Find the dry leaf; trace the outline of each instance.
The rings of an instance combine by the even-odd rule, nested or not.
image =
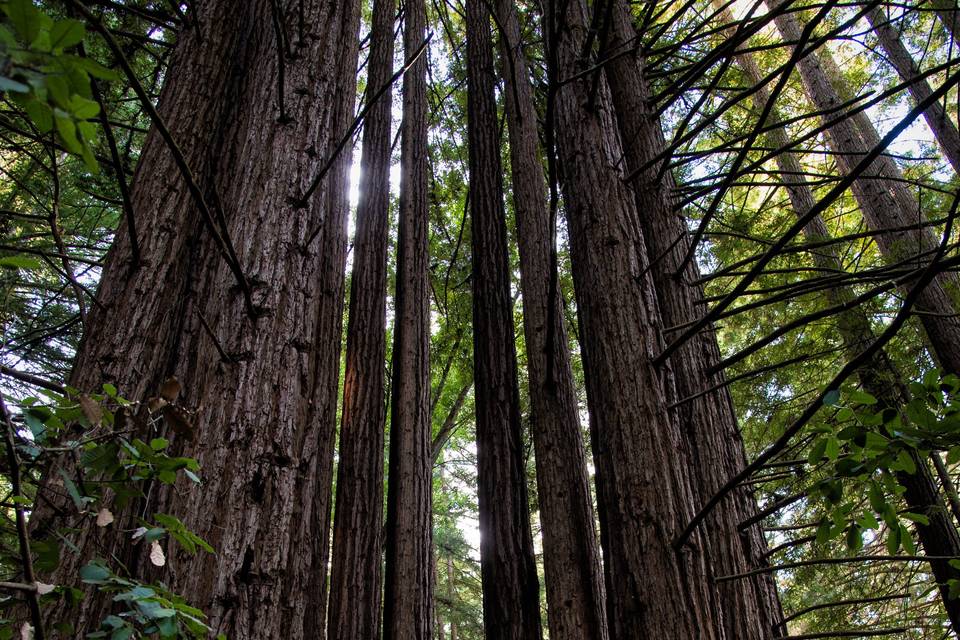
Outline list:
[[[169,402],[174,402],[179,394],[181,389],[181,385],[175,376],[171,376],[161,384],[159,392],[160,397]]]
[[[36,587],[38,595],[44,595],[49,593],[53,591],[56,587],[55,585],[47,584],[39,582],[35,582]]]
[[[131,537],[134,541],[147,533],[148,529],[142,526],[135,529]]]
[[[97,527],[105,527],[110,524],[114,522],[114,516],[110,510],[106,508],[101,508],[97,514],[96,523]]]
[[[28,622],[24,622],[20,629],[20,640],[32,640],[34,636],[33,629],[32,625]]]
[[[163,550],[158,541],[154,540],[151,544],[151,548],[149,557],[152,564],[156,566],[161,567],[165,565],[166,559]]]
[[[162,414],[170,428],[177,434],[192,440],[194,433],[193,427],[188,418],[188,414],[183,410],[172,405],[169,405],[163,408]]]
[[[152,397],[148,399],[147,404],[150,413],[155,413],[160,410],[168,404],[167,400],[163,398],[159,397]]]
[[[79,397],[79,404],[83,414],[91,425],[95,427],[100,426],[103,414],[100,405],[85,394],[84,394]]]

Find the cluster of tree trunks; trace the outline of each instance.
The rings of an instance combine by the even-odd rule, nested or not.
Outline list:
[[[184,404],[195,407],[193,439],[177,438],[178,450],[201,461],[206,483],[183,499],[156,486],[148,496],[151,510],[174,513],[219,551],[196,559],[171,548],[162,579],[210,615],[212,629],[231,638],[284,638],[429,639],[433,629],[432,468],[436,453],[431,439],[426,10],[423,0],[404,2],[401,160],[386,526],[383,522],[387,260],[395,1],[374,0],[344,384],[332,559],[328,554],[346,247],[348,153],[337,149],[353,118],[360,2],[301,2],[305,27],[290,56],[278,35],[297,28],[273,1],[198,3],[197,25],[181,34],[158,108],[199,190],[189,189],[181,166],[156,130],[148,137],[131,191],[141,242],[142,265],[128,265],[131,238],[120,228],[97,295],[107,306],[92,307],[70,384],[87,391],[111,381],[132,399],[148,398],[172,374],[181,380]],[[538,640],[543,634],[526,482],[497,109],[493,24],[497,26],[519,251],[536,475],[543,536],[548,629],[554,640],[710,639],[760,640],[771,636],[783,617],[773,580],[766,574],[718,583],[713,580],[764,566],[766,550],[753,497],[745,487],[733,491],[683,547],[673,543],[698,509],[747,463],[713,329],[703,331],[657,363],[671,332],[700,318],[700,276],[669,172],[652,162],[666,146],[638,51],[630,6],[623,0],[601,2],[608,28],[597,38],[585,0],[546,1],[541,18],[548,72],[546,148],[540,148],[538,118],[515,6],[506,1],[466,0],[474,364],[484,625],[488,638]],[[881,154],[851,189],[882,253],[892,263],[919,266],[937,245],[893,159]],[[543,158],[560,184],[569,237],[589,410],[599,538],[560,294],[554,245],[558,193],[551,199]],[[941,274],[922,294],[920,320],[932,354],[948,371],[960,372],[960,326],[956,275]],[[133,571],[149,571],[145,546],[130,542],[143,503],[116,509],[116,527],[81,527],[71,539],[82,554],[66,557],[58,575],[69,576],[94,555],[114,555]],[[960,541],[926,461],[917,459],[918,473],[901,475],[909,507],[931,519],[917,529],[928,555],[960,556]],[[841,170],[849,175],[881,138],[861,111],[826,130]],[[826,52],[801,56],[798,68],[811,103],[827,114],[842,104]],[[882,351],[859,373],[862,386],[890,407],[904,403],[901,378]],[[898,74],[914,81],[920,72],[880,8],[866,13]],[[796,155],[779,153],[777,165],[798,217],[815,204]],[[836,317],[839,335],[850,358],[874,338],[867,315],[855,308]],[[32,520],[37,535],[52,535],[66,503],[51,478]],[[930,107],[925,116],[951,164],[960,166],[960,136],[941,108]],[[93,631],[110,608],[109,599],[90,598],[69,614],[79,634]],[[779,12],[775,22],[788,42],[803,41],[797,13]],[[829,248],[812,253],[818,267],[840,272],[840,257]],[[751,82],[760,84],[760,70],[746,53],[736,59]],[[946,562],[932,561],[938,583],[960,577]],[[830,236],[819,216],[804,231],[813,242]],[[772,148],[787,148],[788,134],[776,126],[767,133]],[[833,306],[853,299],[840,285],[826,292]],[[953,625],[960,625],[960,604],[944,596]],[[932,94],[919,80],[909,85],[918,103]],[[948,30],[956,13],[937,5]],[[315,192],[309,186],[328,163],[330,168]],[[770,96],[760,87],[754,98],[761,109]]]

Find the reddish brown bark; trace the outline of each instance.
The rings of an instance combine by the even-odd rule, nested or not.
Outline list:
[[[547,202],[547,188],[539,151],[537,116],[515,8],[511,2],[504,0],[496,3],[500,30],[501,72],[504,79],[504,104],[510,140],[512,191],[517,226],[531,413],[530,422],[536,455],[538,495],[542,533],[548,626],[552,640],[606,640],[605,600],[592,498],[562,305],[556,282],[556,266],[551,259],[552,223]]]
[[[490,18],[483,0],[466,0],[468,98],[469,204],[471,218],[474,367],[478,489],[482,586],[485,636],[507,640],[539,640],[541,636],[539,590],[530,523],[520,416],[513,317],[497,117]]]
[[[748,462],[728,388],[722,385],[724,375],[711,373],[722,360],[713,328],[692,338],[670,357],[675,385],[674,402],[696,396],[696,400],[682,402],[675,411],[689,452],[691,481],[702,505]],[[690,248],[686,222],[672,202],[673,180],[659,177],[659,167],[655,166],[639,174],[631,185],[640,215],[640,225],[648,255],[658,257],[650,269],[664,325],[681,327],[703,315],[699,302],[703,297],[702,287],[684,284],[700,280],[696,261],[683,262]],[[649,102],[650,93],[643,76],[643,62],[638,55],[615,55],[632,48],[636,37],[628,7],[622,2],[613,0],[608,51],[614,54],[606,67],[629,175],[650,163],[665,146],[659,120]],[[748,488],[742,487],[731,494],[722,508],[713,510],[703,530],[711,570],[716,575],[738,574],[765,564],[766,543],[758,524],[741,531],[738,524],[753,519],[758,509]],[[768,574],[717,585],[727,637],[746,640],[767,638],[783,617],[774,581]],[[711,393],[701,394],[705,388],[716,388]]]
[[[376,100],[365,119],[351,289],[341,430],[340,434],[336,502],[331,569],[328,628],[330,639],[357,640],[378,640],[381,622],[384,434],[386,414],[384,376],[386,338],[387,248],[391,143],[391,91],[376,96],[392,77],[395,1],[378,0],[374,3],[366,103]]]
[[[401,175],[395,322],[393,352],[384,606],[384,637],[388,640],[429,640],[433,621],[433,567],[431,516],[432,502],[432,471],[430,405],[428,264],[428,204],[426,55],[422,54],[405,74],[403,82],[403,121],[401,127]],[[425,40],[426,9],[422,0],[405,3],[404,49],[406,60],[412,60]]]
[[[633,196],[625,187],[618,167],[621,151],[605,81],[600,78],[592,101],[592,75],[575,76],[589,63],[579,59],[588,29],[584,3],[575,0],[564,4],[547,3],[544,28],[553,61],[550,80],[555,90],[555,126],[562,169],[565,212],[567,216],[596,470],[610,637],[616,640],[643,638],[722,638],[721,614],[708,580],[701,539],[675,553],[671,542],[692,517],[693,493],[689,483],[681,431],[667,409],[666,379],[651,362],[662,348],[659,332],[662,325]]]
[[[304,191],[329,156],[352,116],[356,68],[357,3],[304,2],[305,19],[312,35],[286,67],[286,110],[295,120],[286,126],[276,123],[277,44],[271,22],[271,2],[257,0],[242,4],[217,0],[197,6],[204,33],[185,29],[177,46],[159,108],[211,206],[216,206],[253,292],[259,315],[250,316],[235,281],[160,135],[150,132],[131,190],[145,265],[132,273],[127,266],[130,239],[122,227],[108,257],[98,296],[108,307],[93,309],[70,383],[83,390],[96,390],[111,380],[127,398],[140,399],[156,393],[159,383],[173,373],[182,382],[181,402],[196,409],[194,440],[156,431],[141,436],[169,436],[178,452],[199,459],[205,481],[201,489],[151,490],[149,504],[116,511],[112,527],[85,526],[70,538],[83,552],[80,558],[67,553],[52,583],[74,584],[77,567],[94,555],[119,558],[138,576],[147,570],[147,546],[129,540],[141,509],[174,514],[217,549],[217,554],[192,556],[166,542],[167,565],[151,573],[209,614],[212,629],[233,639],[274,637],[314,638],[323,636],[326,548],[342,305],[347,153],[341,156],[305,208],[296,211],[288,202]],[[48,610],[50,618],[74,622],[76,638],[95,629],[110,607],[109,598],[88,596],[77,611]],[[35,523],[40,534],[57,524],[40,508]],[[323,231],[312,246],[303,247],[310,232],[321,224]]]

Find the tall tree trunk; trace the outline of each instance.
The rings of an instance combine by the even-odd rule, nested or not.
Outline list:
[[[960,31],[960,9],[954,0],[930,0],[930,3],[938,15],[949,37],[952,39],[951,46],[954,47],[960,46],[960,40],[957,39]]]
[[[960,536],[949,516],[926,460],[914,454],[915,474],[897,473],[898,480],[907,489],[903,497],[910,511],[928,516],[929,524],[917,524],[917,530],[926,555],[960,557]],[[881,405],[901,409],[910,399],[899,372],[885,350],[881,350],[857,372],[865,391],[876,397]],[[815,197],[804,179],[805,172],[797,156],[789,151],[777,154],[777,164],[795,214],[802,218],[816,205]],[[837,329],[847,358],[854,358],[876,338],[868,316],[862,308],[855,307],[836,316]],[[950,566],[946,560],[930,561],[931,571],[939,584],[943,604],[955,630],[960,622],[960,600],[949,598],[948,580],[960,578],[960,572]],[[841,273],[845,269],[834,245],[826,245],[813,250],[811,255],[815,265],[826,272]],[[816,215],[804,229],[804,235],[811,243],[830,239],[829,229],[822,217]],[[847,286],[838,286],[827,289],[826,298],[833,307],[853,300],[856,294]],[[737,55],[738,63],[754,84],[760,83],[761,74],[750,54]],[[784,127],[774,127],[767,135],[771,148],[785,148],[790,141]],[[771,98],[765,88],[759,88],[754,97],[757,108],[761,110]],[[775,112],[772,117],[774,122],[780,120]]]
[[[404,50],[407,61],[420,54],[403,77],[403,121],[401,127],[401,174],[393,356],[384,606],[384,637],[388,640],[426,640],[430,638],[433,616],[432,527],[432,474],[430,406],[428,260],[428,205],[426,51],[420,51],[425,39],[426,9],[423,0],[412,0],[404,5]]]
[[[337,482],[328,625],[330,639],[355,640],[376,640],[380,637],[381,571],[383,516],[383,474],[385,411],[384,369],[386,336],[387,244],[389,206],[391,139],[391,90],[378,97],[377,93],[390,82],[392,73],[396,3],[392,0],[375,0],[373,9],[371,45],[366,93],[367,103],[376,100],[365,120],[351,292]]]
[[[727,386],[722,386],[723,374],[711,374],[721,360],[715,332],[711,329],[692,338],[671,357],[676,391],[673,402],[696,396],[695,400],[679,403],[676,412],[690,455],[693,482],[701,504],[707,501],[734,475],[747,465],[746,454]],[[683,326],[703,315],[698,303],[703,297],[702,287],[685,285],[699,280],[699,269],[694,261],[683,262],[690,245],[686,222],[673,205],[673,180],[659,178],[659,167],[651,167],[631,183],[640,216],[640,225],[648,256],[656,256],[651,272],[663,321],[666,326]],[[621,0],[614,1],[609,28],[609,62],[605,67],[618,120],[628,174],[646,166],[665,147],[660,122],[649,102],[649,89],[643,76],[643,62],[637,55],[621,55],[635,46],[636,36],[629,9]],[[758,509],[748,487],[741,487],[727,499],[726,508],[713,510],[703,530],[711,569],[720,576],[742,573],[765,564],[766,543],[758,523],[740,532],[739,523],[752,520]],[[727,637],[745,640],[767,638],[783,617],[774,581],[768,574],[749,579],[722,582],[718,588]],[[700,394],[704,389],[720,387],[708,394]]]
[[[466,0],[468,100],[469,202],[471,216],[474,367],[481,565],[485,636],[507,640],[539,640],[541,636],[539,589],[530,523],[520,416],[513,315],[500,156],[490,20],[484,0]]]
[[[570,238],[595,458],[610,637],[614,640],[642,638],[687,639],[723,638],[722,617],[707,575],[700,538],[676,552],[671,543],[692,517],[693,495],[688,479],[682,433],[667,409],[668,371],[656,371],[652,361],[662,348],[659,332],[662,326],[635,203],[617,168],[621,152],[605,83],[601,78],[590,109],[592,75],[576,77],[591,61],[579,59],[588,30],[585,3],[571,0],[558,12],[556,3],[546,3],[544,31],[548,44],[549,71],[564,196]]]
[[[287,60],[285,92],[288,124],[277,123],[277,44],[271,22],[271,2],[261,0],[238,4],[221,0],[196,5],[204,31],[183,30],[158,107],[211,207],[215,207],[253,292],[254,314],[245,305],[236,281],[158,131],[150,132],[131,189],[145,267],[129,270],[130,239],[122,226],[106,262],[98,295],[107,308],[93,308],[69,383],[92,392],[109,380],[132,400],[156,394],[160,382],[175,374],[183,386],[180,402],[196,409],[194,439],[152,431],[139,436],[168,436],[177,452],[200,460],[205,482],[201,490],[151,488],[149,503],[115,510],[115,524],[102,529],[87,520],[69,538],[82,553],[65,555],[52,583],[75,584],[78,567],[95,555],[122,560],[135,576],[149,572],[207,613],[213,630],[234,639],[277,637],[316,638],[324,635],[326,547],[342,309],[348,154],[341,155],[306,207],[295,211],[288,201],[303,192],[333,152],[353,113],[359,3],[303,2],[306,23],[315,36],[300,45],[299,60]],[[149,568],[147,545],[131,543],[129,531],[137,527],[141,510],[174,514],[217,549],[217,554],[190,556],[177,547],[166,546],[167,564],[161,569]],[[110,599],[89,594],[76,609],[49,608],[49,620],[71,620],[78,638],[96,629],[111,607]],[[35,526],[41,536],[59,523],[42,505],[35,513]],[[323,227],[315,244],[305,246],[312,230]]]
[[[886,155],[880,155],[871,165],[866,173],[854,183],[852,190],[869,228],[874,231],[876,243],[886,259],[892,262],[906,261],[907,266],[920,267],[925,259],[921,254],[930,254],[939,242],[929,227],[886,234],[883,229],[907,227],[923,222],[918,203],[909,190],[894,160]],[[945,272],[938,275],[918,296],[917,309],[922,312],[920,319],[933,355],[943,369],[955,373],[960,372],[960,318],[957,314],[960,284],[955,273]],[[867,152],[881,140],[865,113],[861,112],[830,125],[828,137],[842,172],[849,174]],[[829,118],[834,118],[836,109],[843,102],[831,79],[831,72],[837,68],[826,50],[821,50],[801,58],[798,67],[808,96],[818,109],[830,114]],[[788,12],[777,15],[775,22],[785,40],[799,42],[802,29],[797,14]],[[779,7],[784,0],[769,0],[768,6]]]
[[[501,70],[504,81],[504,103],[509,134],[513,198],[517,225],[531,412],[530,420],[536,455],[537,476],[550,639],[559,640],[603,640],[607,639],[605,601],[594,513],[561,298],[558,290],[556,266],[552,258],[553,226],[546,200],[547,188],[538,147],[537,117],[527,63],[522,49],[518,18],[513,2],[500,0],[497,4],[501,51]]]
[[[904,81],[910,81],[909,90],[914,99],[918,103],[928,98],[932,92],[929,84],[926,79],[920,78],[920,70],[901,40],[898,31],[879,7],[868,11],[867,16],[890,63]],[[924,113],[924,117],[944,154],[953,167],[955,172],[960,173],[960,133],[941,101],[935,101]]]

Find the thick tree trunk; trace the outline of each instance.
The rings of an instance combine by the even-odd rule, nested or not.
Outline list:
[[[929,227],[886,234],[883,229],[907,227],[923,222],[919,205],[905,183],[898,167],[891,157],[881,154],[854,184],[852,190],[869,228],[876,232],[875,239],[886,260],[893,262],[905,261],[906,266],[917,268],[923,264],[939,242]],[[944,370],[954,373],[960,372],[960,318],[957,314],[960,284],[955,273],[945,272],[938,275],[918,297],[917,308],[932,354]],[[880,138],[865,113],[861,112],[830,125],[828,137],[842,172],[849,174],[865,154],[879,142]],[[827,51],[821,50],[801,58],[798,67],[808,96],[818,109],[835,116],[835,111],[842,101],[830,77],[835,66]],[[802,29],[796,13],[781,13],[774,20],[784,39],[795,42],[800,39]],[[779,6],[784,0],[769,0],[770,7]]]
[[[391,140],[391,90],[378,98],[376,94],[390,81],[393,65],[395,0],[374,1],[366,100],[378,100],[368,113],[365,120],[350,305],[339,456],[329,604],[328,638],[347,640],[376,640],[380,637],[381,575],[383,516],[383,475],[385,408],[384,368],[386,339],[387,241],[389,205]]]
[[[875,8],[866,14],[889,61],[896,70],[902,80],[911,82],[908,88],[915,101],[919,103],[929,97],[932,92],[927,80],[919,77],[920,71],[909,52],[903,44],[897,30],[890,22],[888,18],[880,8]],[[935,101],[924,113],[924,117],[944,154],[953,167],[955,172],[960,173],[960,133],[941,101]]]
[[[393,356],[384,607],[384,637],[388,640],[426,640],[430,638],[433,617],[432,516],[432,479],[429,351],[428,225],[427,108],[426,82],[427,55],[419,50],[425,39],[426,9],[423,0],[413,0],[405,4],[404,53],[408,61],[421,52],[403,79],[403,121],[401,127],[401,174]]]
[[[481,565],[485,636],[506,640],[540,640],[541,634],[539,589],[530,524],[520,417],[513,316],[496,104],[490,18],[483,0],[466,0],[468,101],[469,203],[471,216],[474,367]]]
[[[898,473],[898,480],[907,490],[903,497],[910,511],[926,515],[930,522],[926,525],[917,525],[918,534],[927,555],[960,557],[960,536],[950,518],[926,461],[915,454],[916,474]],[[908,402],[909,397],[901,375],[885,351],[881,349],[857,374],[865,391],[876,397],[881,405],[899,409]],[[797,156],[790,152],[777,154],[777,163],[795,214],[802,218],[816,205],[814,195],[804,180],[805,173]],[[847,357],[854,358],[876,338],[868,316],[862,308],[854,307],[836,317],[837,329]],[[932,572],[940,586],[943,604],[955,630],[960,620],[960,600],[950,599],[946,580],[960,578],[960,573],[945,561],[930,561]],[[841,273],[844,269],[835,245],[816,248],[811,254],[815,265],[827,272]],[[811,243],[830,239],[829,229],[821,216],[816,216],[804,229],[804,235]],[[847,303],[856,296],[849,287],[840,286],[827,289],[826,298],[833,307]],[[737,56],[738,63],[755,85],[760,82],[761,74],[749,53]],[[781,127],[775,127],[767,135],[771,148],[784,148],[789,140],[787,132]],[[762,108],[769,100],[769,93],[761,87],[753,97],[757,107]]]
[[[621,152],[605,83],[601,78],[590,110],[592,75],[572,79],[590,63],[579,59],[588,30],[585,3],[571,0],[558,15],[555,3],[547,3],[544,28],[549,50],[551,87],[555,92],[555,122],[571,248],[596,468],[610,638],[617,640],[641,638],[700,639],[723,638],[722,615],[709,581],[700,538],[676,552],[671,543],[692,517],[693,501],[682,434],[667,409],[667,372],[656,371],[652,361],[662,347],[659,335],[662,325],[634,199],[617,168]]]
[[[735,474],[747,465],[745,450],[727,386],[701,396],[702,390],[723,384],[723,374],[711,374],[722,358],[713,329],[693,337],[671,357],[676,391],[673,402],[696,396],[695,400],[681,402],[676,411],[690,455],[692,481],[701,504],[707,501]],[[648,256],[658,257],[650,269],[665,326],[683,326],[703,315],[698,303],[703,297],[702,288],[684,284],[699,280],[699,269],[694,261],[683,263],[690,247],[686,222],[672,202],[673,180],[658,178],[659,169],[654,167],[640,174],[631,184],[640,215],[640,224]],[[628,173],[647,165],[665,147],[660,121],[648,103],[649,90],[643,77],[642,62],[636,55],[617,55],[634,47],[636,35],[627,5],[617,0],[612,8],[609,43],[610,61],[605,67],[617,115]],[[751,520],[758,510],[748,487],[742,487],[728,497],[725,508],[712,510],[703,530],[711,569],[717,575],[737,574],[765,565],[766,544],[758,523],[740,532],[739,523]],[[727,637],[745,640],[767,638],[783,617],[774,581],[769,574],[720,584],[718,588]]]
[[[302,193],[327,160],[353,113],[359,4],[304,2],[304,13],[312,36],[286,65],[286,110],[294,122],[277,124],[277,54],[269,1],[212,1],[197,5],[204,34],[185,29],[174,56],[159,108],[211,207],[215,205],[250,285],[258,314],[251,318],[233,275],[188,191],[169,150],[155,130],[150,132],[131,190],[145,265],[132,273],[127,263],[130,240],[122,226],[106,262],[98,296],[108,307],[93,308],[71,379],[73,387],[96,392],[108,380],[130,399],[146,399],[168,375],[177,375],[183,388],[179,402],[196,409],[193,440],[155,430],[140,436],[170,438],[177,453],[198,458],[203,468],[203,488],[152,489],[147,512],[173,513],[218,550],[216,554],[193,556],[166,542],[167,564],[161,569],[149,568],[147,545],[129,540],[143,504],[116,511],[114,525],[98,529],[87,518],[79,532],[67,534],[82,554],[65,553],[59,571],[48,582],[76,584],[78,567],[94,556],[119,558],[136,576],[148,571],[207,613],[213,630],[236,640],[273,637],[312,638],[323,637],[326,549],[342,305],[348,153],[341,156],[305,208],[294,211],[288,200]],[[50,619],[70,620],[78,638],[96,629],[110,608],[110,599],[88,595],[77,610],[49,609]],[[58,524],[40,503],[33,523],[41,536]],[[309,233],[322,224],[323,233],[306,248]]]
[[[518,18],[512,1],[500,0],[497,5],[501,52],[501,69],[504,80],[504,102],[509,133],[513,197],[517,225],[531,412],[530,420],[536,455],[538,492],[542,533],[549,633],[552,640],[604,640],[608,637],[599,549],[589,479],[561,299],[557,284],[556,266],[551,259],[552,223],[546,200],[547,189],[538,147],[537,116],[525,57],[521,45]]]

